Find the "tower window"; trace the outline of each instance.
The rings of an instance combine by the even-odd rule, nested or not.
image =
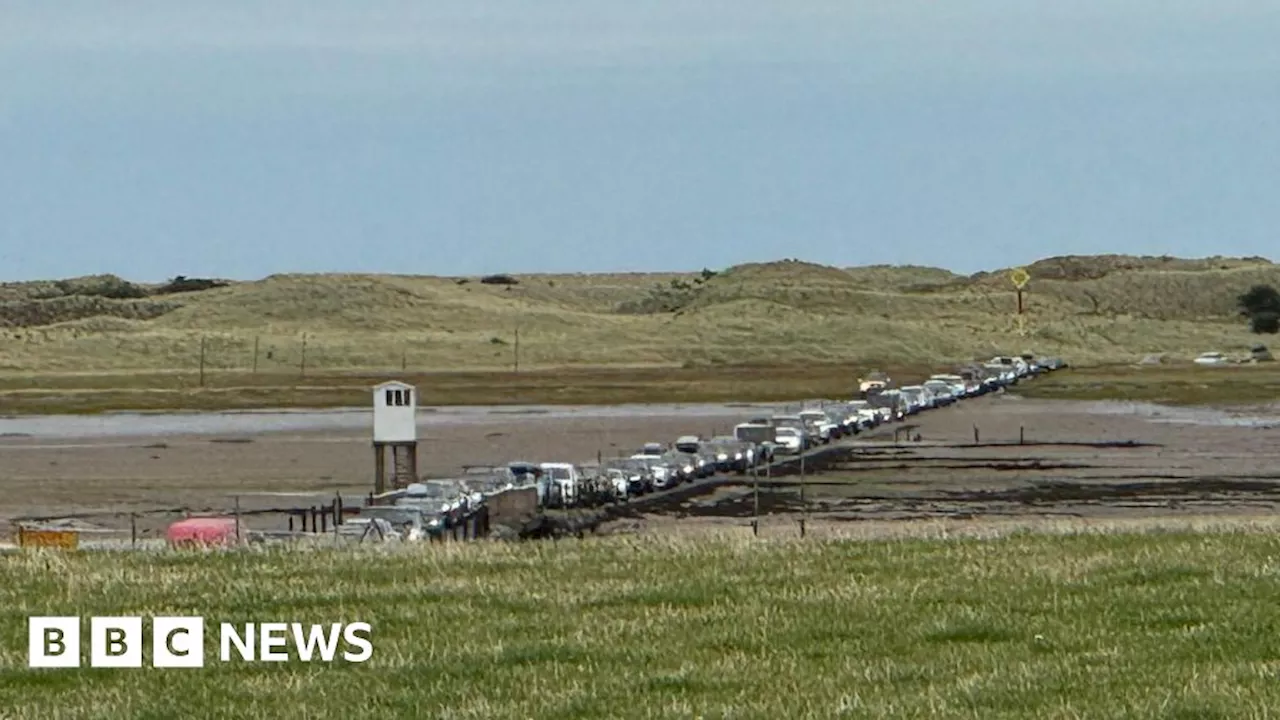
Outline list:
[[[412,391],[408,390],[393,390],[389,389],[385,391],[385,405],[389,407],[407,407],[411,405]]]

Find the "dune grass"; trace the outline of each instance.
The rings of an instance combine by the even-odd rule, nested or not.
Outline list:
[[[287,372],[305,365],[319,371],[503,369],[514,366],[518,331],[521,361],[527,366],[781,364],[804,362],[949,362],[1028,348],[1085,363],[1121,363],[1159,352],[1188,357],[1208,349],[1243,351],[1254,339],[1236,314],[1235,297],[1254,283],[1280,284],[1280,267],[1255,261],[1086,258],[1035,263],[1026,297],[1025,335],[1014,320],[1014,290],[1003,273],[965,278],[932,268],[836,268],[797,262],[748,264],[715,273],[521,276],[516,285],[491,285],[471,278],[383,275],[283,275],[197,292],[118,298],[99,295],[123,280],[0,285],[0,373],[114,372],[195,370],[200,363],[218,370]]]
[[[842,269],[794,261],[740,265],[721,272],[520,276],[516,285],[494,285],[472,278],[384,275],[282,275],[200,291],[146,296],[147,290],[108,276],[71,281],[0,285],[0,412],[85,411],[108,409],[202,409],[363,404],[366,380],[407,374],[429,383],[436,403],[765,400],[844,392],[852,376],[870,369],[902,366],[946,368],[972,359],[1023,351],[1067,357],[1076,366],[1124,364],[1158,352],[1182,360],[1209,349],[1241,354],[1256,340],[1234,309],[1235,296],[1257,282],[1280,285],[1280,268],[1258,259],[1056,258],[1033,264],[1022,323],[1015,318],[1016,298],[1004,272],[963,277],[935,268],[880,266]],[[1165,392],[1147,378],[1139,381],[1052,386],[1061,397],[1208,398],[1197,378]]]
[[[25,555],[0,559],[0,711],[6,718],[199,718],[384,717],[528,718],[689,717],[1263,718],[1279,703],[1276,596],[1280,542],[1269,532],[1168,532],[1152,534],[1013,535],[995,539],[850,541],[624,538],[518,545],[420,546],[391,551],[201,554]],[[204,670],[30,670],[25,667],[26,617],[33,614],[146,615],[162,613],[202,615],[209,622],[371,622],[374,656],[363,665],[210,663]]]

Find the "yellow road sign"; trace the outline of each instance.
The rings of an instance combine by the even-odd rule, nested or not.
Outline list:
[[[1009,275],[1010,279],[1017,288],[1021,289],[1025,287],[1031,278],[1028,272],[1023,268],[1015,268]]]

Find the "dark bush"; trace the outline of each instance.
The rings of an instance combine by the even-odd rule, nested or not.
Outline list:
[[[225,281],[205,278],[189,278],[179,274],[167,283],[155,289],[154,293],[159,295],[202,291],[226,286],[230,284]]]
[[[520,282],[513,276],[505,274],[496,274],[482,277],[480,282],[484,284],[497,285],[515,285]]]
[[[1268,285],[1255,285],[1246,292],[1238,297],[1238,304],[1241,309],[1242,314],[1247,315],[1267,311],[1280,313],[1280,292]]]
[[[1268,285],[1255,285],[1245,293],[1239,296],[1238,303],[1242,315],[1248,318],[1252,332],[1274,334],[1280,331],[1280,292]]]
[[[1275,334],[1280,332],[1280,313],[1271,311],[1263,311],[1251,315],[1249,319],[1252,332],[1260,334]]]

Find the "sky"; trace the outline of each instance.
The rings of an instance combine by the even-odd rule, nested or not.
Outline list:
[[[146,282],[180,275],[252,279],[283,272],[384,272],[430,274],[692,270],[789,257],[834,265],[919,264],[972,273],[1064,254],[1277,255],[1280,208],[1280,4],[1263,0],[947,0],[644,0],[207,0],[0,0],[0,281],[111,273]]]

